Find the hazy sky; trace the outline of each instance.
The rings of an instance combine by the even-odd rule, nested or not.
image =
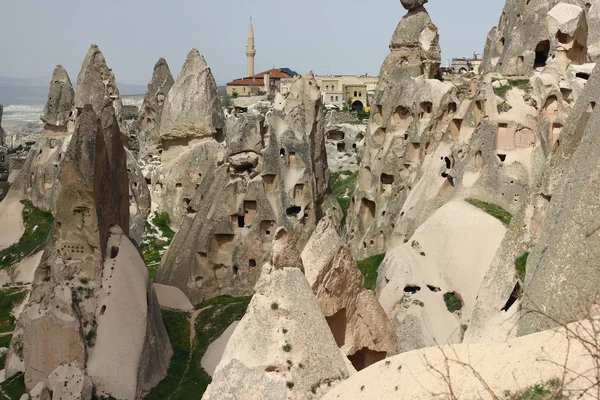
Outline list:
[[[207,60],[219,85],[246,74],[245,49],[249,18],[253,17],[257,47],[256,72],[274,67],[288,67],[301,73],[311,69],[320,74],[327,73],[326,64],[332,74],[378,74],[381,63],[388,53],[388,45],[395,28],[405,12],[398,0],[314,0],[292,1],[260,0],[47,0],[0,0],[0,76],[9,77],[50,79],[54,65],[63,64],[74,82],[90,43],[98,44],[120,83],[146,84],[151,77],[153,65],[160,56],[166,58],[174,75],[178,74],[187,53],[192,47],[197,47]],[[452,57],[471,56],[474,51],[482,52],[486,37],[491,27],[497,24],[505,0],[430,0],[427,8],[434,22],[439,27],[444,60]]]

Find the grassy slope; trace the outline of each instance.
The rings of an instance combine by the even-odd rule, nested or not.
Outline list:
[[[24,207],[23,212],[23,220],[25,229],[24,233],[18,242],[5,249],[0,252],[0,269],[7,268],[19,262],[26,257],[34,254],[42,250],[46,242],[52,227],[53,221],[53,217],[51,213],[43,211],[32,205],[29,200],[23,200]]]
[[[330,187],[342,209],[344,216],[346,216],[356,184],[358,176],[358,172],[353,173],[348,171],[332,173],[330,179]]]
[[[196,337],[191,347],[189,342],[190,330],[190,315],[186,313],[167,310],[163,310],[164,320],[175,352],[168,371],[168,375],[152,392],[147,395],[145,399],[180,399],[201,398],[207,387],[211,382],[211,378],[201,365],[201,361],[210,344],[219,337],[232,323],[241,319],[245,313],[251,298],[247,297],[238,297],[222,296],[199,304],[195,309],[200,310],[195,322]]]
[[[151,281],[155,276],[161,261],[162,256],[171,243],[175,235],[175,233],[169,226],[170,219],[168,213],[165,212],[152,217],[152,225],[146,222],[146,234],[140,247],[146,263],[148,267]]]
[[[480,200],[470,198],[465,200],[468,203],[472,205],[481,209],[490,215],[501,221],[504,225],[508,226],[512,219],[512,215],[501,207],[497,205],[490,203],[485,202]]]
[[[20,372],[19,373],[10,378],[4,382],[0,383],[0,399],[19,400],[26,391],[24,379],[24,374]]]
[[[375,291],[378,275],[377,271],[380,265],[385,258],[385,254],[373,256],[361,261],[357,262],[359,268],[364,277],[365,281],[365,288]]]

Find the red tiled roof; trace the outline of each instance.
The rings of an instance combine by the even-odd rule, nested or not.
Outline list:
[[[227,83],[228,86],[264,86],[264,75],[268,73],[270,75],[270,79],[277,80],[282,79],[291,78],[292,76],[276,68],[253,75],[253,76],[241,78]]]

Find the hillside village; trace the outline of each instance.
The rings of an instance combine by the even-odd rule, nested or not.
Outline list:
[[[97,45],[91,45],[76,78],[59,65],[53,73],[39,137],[16,149],[7,147],[0,127],[2,189],[0,212],[0,399],[153,399],[256,400],[307,399],[600,399],[599,220],[600,120],[600,1],[507,0],[497,26],[490,31],[482,58],[455,59],[452,68],[443,70],[438,28],[426,10],[427,0],[400,0],[399,21],[378,77],[299,74],[286,66],[255,74],[256,50],[252,25],[248,33],[247,76],[229,82],[225,94],[219,92],[208,61],[198,49],[191,49],[177,78],[164,59],[157,60],[141,106],[123,102],[110,62]]]

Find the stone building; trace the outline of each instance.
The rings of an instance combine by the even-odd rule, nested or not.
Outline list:
[[[369,93],[373,94],[377,88],[378,76],[373,77],[368,75],[357,76],[353,75],[328,75],[326,76],[316,76],[316,79],[321,89],[322,98],[325,105],[333,105],[341,108],[349,101],[353,110],[361,111],[370,106],[369,97]]]

